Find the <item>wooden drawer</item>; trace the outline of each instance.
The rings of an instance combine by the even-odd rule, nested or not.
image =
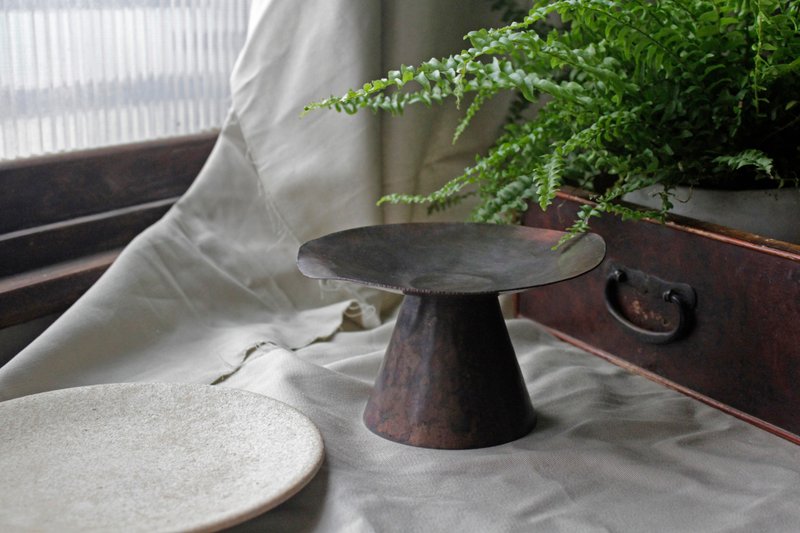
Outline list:
[[[557,334],[600,355],[655,378],[799,443],[800,425],[800,247],[679,219],[664,225],[650,221],[624,222],[606,215],[592,223],[592,229],[607,241],[607,257],[599,267],[583,277],[522,293],[519,300],[519,313],[545,325]],[[562,194],[545,214],[537,208],[526,213],[526,225],[562,230],[570,225],[579,206],[588,200],[574,194]],[[680,323],[683,314],[684,332],[673,339],[668,338]],[[626,325],[612,315],[618,313]]]

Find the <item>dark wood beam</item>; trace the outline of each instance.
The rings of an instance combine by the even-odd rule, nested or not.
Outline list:
[[[176,200],[185,192],[202,168],[216,141],[217,132],[205,134],[76,152],[0,163],[0,308],[0,328],[16,325],[47,315],[64,311],[88,289],[114,260],[122,247],[165,214]]]
[[[0,234],[2,234],[181,195],[199,173],[215,142],[218,133],[205,134],[33,158],[0,163]]]
[[[138,234],[163,216],[177,199],[173,197],[144,204],[105,212],[10,233],[0,236],[0,257],[4,258],[0,265],[0,277],[25,272],[77,258],[124,246]]]
[[[119,250],[114,250],[42,268],[21,274],[0,279],[0,329],[27,322],[46,315],[62,312],[68,308],[95,282],[117,257]]]

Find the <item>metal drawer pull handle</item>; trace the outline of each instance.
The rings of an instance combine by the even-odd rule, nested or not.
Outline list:
[[[670,286],[666,282],[639,272],[631,270],[631,276],[638,282],[664,287],[661,295],[664,301],[676,305],[678,309],[678,324],[670,331],[652,331],[642,328],[631,322],[622,314],[615,304],[615,290],[617,285],[627,281],[629,277],[628,271],[620,267],[612,268],[607,278],[604,293],[606,307],[609,313],[628,331],[644,342],[652,344],[665,344],[678,339],[687,333],[691,324],[691,310],[695,307],[696,301],[694,290],[686,284],[674,284]]]

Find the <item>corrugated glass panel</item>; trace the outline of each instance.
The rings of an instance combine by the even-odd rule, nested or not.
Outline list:
[[[250,0],[0,0],[0,160],[203,132],[219,127],[230,105],[229,76],[246,34]]]

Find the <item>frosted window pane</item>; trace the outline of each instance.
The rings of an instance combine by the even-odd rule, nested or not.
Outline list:
[[[0,0],[0,160],[211,131],[220,126],[230,105],[229,76],[246,34],[250,0]]]

